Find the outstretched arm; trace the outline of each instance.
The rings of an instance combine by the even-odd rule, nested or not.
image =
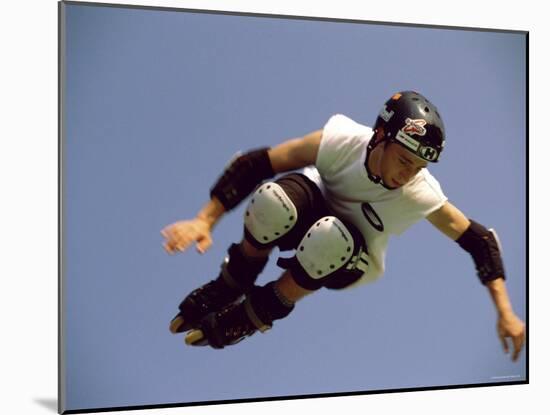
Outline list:
[[[211,198],[193,219],[173,223],[164,228],[161,232],[165,239],[164,247],[167,252],[171,254],[184,251],[191,245],[196,242],[197,251],[202,254],[208,250],[212,244],[211,232],[216,223],[220,220],[223,214],[236,206],[251,193],[254,188],[264,180],[272,177],[276,174],[301,168],[314,164],[317,156],[323,130],[318,130],[301,137],[288,140],[272,148],[251,151],[235,159],[226,170],[211,190]]]
[[[447,236],[458,243],[473,256],[481,281],[488,289],[498,314],[497,330],[505,352],[508,353],[510,349],[507,338],[511,338],[513,349],[512,359],[516,362],[523,347],[525,339],[525,326],[522,320],[515,315],[507,293],[498,245],[493,234],[482,226],[470,220],[458,209],[447,201],[442,207],[426,218],[438,229]]]

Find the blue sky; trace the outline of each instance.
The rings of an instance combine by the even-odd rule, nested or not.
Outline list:
[[[525,355],[515,364],[503,353],[495,330],[495,312],[487,291],[479,283],[470,257],[426,222],[419,224],[389,244],[386,275],[377,283],[341,293],[321,291],[299,302],[294,313],[265,335],[256,335],[237,346],[219,351],[184,346],[182,336],[172,336],[166,329],[181,299],[192,289],[216,276],[228,244],[241,238],[243,206],[227,215],[214,231],[214,247],[203,257],[192,251],[172,258],[163,251],[160,230],[170,222],[193,217],[208,197],[208,190],[235,151],[274,144],[322,127],[331,114],[342,113],[371,126],[383,102],[397,90],[416,89],[437,104],[446,125],[448,140],[440,163],[430,169],[451,201],[473,219],[497,230],[502,241],[510,295],[517,313],[525,319],[525,194],[525,42],[522,34],[449,30],[160,11],[68,5],[67,9],[65,167],[65,334],[68,409],[311,394],[489,382],[525,379]],[[265,284],[281,273],[272,260],[258,281]]]

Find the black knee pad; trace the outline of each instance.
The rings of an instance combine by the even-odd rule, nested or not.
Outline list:
[[[361,233],[354,225],[344,222],[333,216],[328,216],[320,219],[309,229],[301,241],[294,257],[287,259],[279,259],[278,265],[290,270],[296,283],[306,290],[316,290],[322,287],[334,289],[342,289],[352,284],[361,278],[368,270],[370,260],[368,256],[367,248]]]
[[[244,233],[246,240],[259,249],[277,246],[282,250],[294,249],[297,245],[305,230],[317,219],[327,213],[324,199],[320,191],[314,183],[302,174],[293,173],[284,176],[274,182],[266,182],[255,191],[246,209],[244,219],[245,229]]]

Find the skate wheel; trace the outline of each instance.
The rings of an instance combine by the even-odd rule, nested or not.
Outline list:
[[[190,331],[186,336],[185,339],[185,343],[188,345],[195,345],[203,340],[204,340],[204,335],[202,331],[198,329]]]
[[[174,335],[182,331],[181,329],[184,323],[184,320],[182,316],[178,314],[171,322],[169,327],[170,333],[171,331]]]

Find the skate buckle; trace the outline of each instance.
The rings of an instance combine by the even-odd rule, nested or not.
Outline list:
[[[244,309],[248,317],[253,324],[259,331],[263,333],[268,330],[272,328],[272,326],[271,325],[267,325],[258,317],[253,308],[249,298],[247,297],[244,302]]]

